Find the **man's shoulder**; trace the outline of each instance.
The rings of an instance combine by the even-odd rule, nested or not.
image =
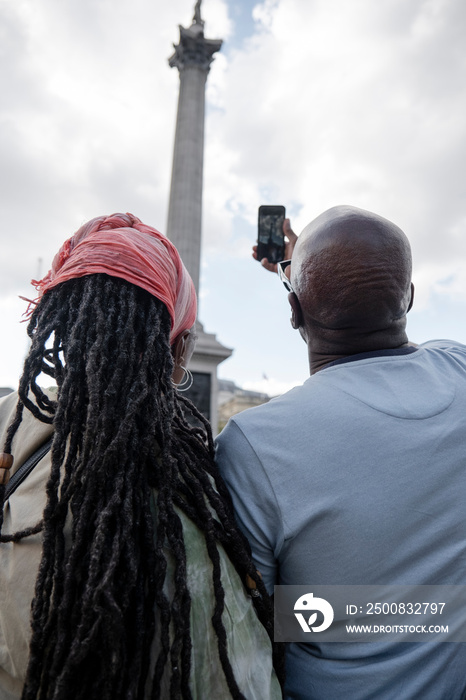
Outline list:
[[[269,421],[272,416],[277,416],[294,410],[304,398],[308,391],[308,385],[310,380],[308,379],[303,385],[299,385],[292,388],[283,394],[273,397],[265,403],[244,410],[231,417],[230,421],[236,423],[239,427],[246,426],[251,426],[255,424],[261,424],[264,420]]]
[[[466,368],[466,345],[459,342],[447,339],[437,339],[422,343],[419,347],[437,359],[443,358],[451,366],[452,364]]]
[[[303,415],[314,414],[315,403],[312,388],[313,381],[311,377],[302,385],[295,387],[283,394],[273,398],[265,404],[247,409],[232,416],[216,439],[217,445],[227,449],[236,451],[253,449],[262,451],[264,449],[271,450],[284,441],[293,440],[295,435],[302,430]]]
[[[420,348],[429,349],[435,349],[456,351],[460,353],[466,354],[466,345],[457,341],[449,339],[436,339],[427,341],[419,345]]]

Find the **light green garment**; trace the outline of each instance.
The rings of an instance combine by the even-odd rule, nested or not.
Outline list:
[[[26,672],[30,631],[30,607],[41,554],[41,536],[37,535],[16,543],[0,544],[0,700],[19,700]],[[225,593],[225,608],[223,619],[227,637],[228,654],[237,683],[248,700],[278,700],[282,697],[280,688],[272,667],[271,645],[267,634],[258,620],[251,600],[247,594],[237,573],[223,549],[219,546],[222,583]],[[194,523],[183,513],[178,511],[182,523],[187,559],[187,577],[192,602],[190,615],[192,647],[191,672],[191,689],[194,700],[227,700],[230,696],[218,653],[217,638],[211,622],[214,606],[212,567],[203,535]],[[41,518],[45,503],[45,485],[51,466],[49,453],[19,487],[5,506],[3,533],[10,533],[36,524]],[[14,464],[12,474],[51,434],[51,426],[40,423],[25,409],[22,423],[13,443]],[[5,439],[6,430],[14,414],[17,398],[16,392],[0,400],[0,452]],[[167,590],[171,588],[170,574],[173,568],[169,564]],[[154,662],[158,651],[154,644]]]
[[[222,584],[225,592],[225,608],[222,619],[226,630],[229,657],[237,683],[248,700],[264,700],[270,698],[281,698],[281,692],[272,667],[270,642],[266,632],[258,620],[250,598],[246,594],[240,578],[223,549],[219,546]],[[182,523],[187,557],[188,586],[191,596],[191,634],[193,642],[191,689],[195,700],[221,699],[230,697],[218,654],[217,639],[211,622],[214,606],[214,594],[212,580],[212,567],[203,535],[187,516],[179,512]]]

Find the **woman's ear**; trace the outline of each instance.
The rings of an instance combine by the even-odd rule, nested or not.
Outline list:
[[[171,346],[171,350],[174,362],[174,367],[172,376],[172,380],[175,384],[179,384],[182,381],[193,353],[196,339],[196,334],[193,328],[182,331],[175,339]]]
[[[171,346],[171,350],[174,361],[175,367],[179,366],[184,365],[187,346],[187,340],[190,334],[190,330],[188,329],[181,332],[176,338]]]

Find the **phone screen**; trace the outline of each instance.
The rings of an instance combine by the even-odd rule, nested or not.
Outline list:
[[[258,230],[257,258],[260,262],[265,256],[272,264],[283,260],[285,244],[284,243],[283,224],[285,216],[285,207],[281,205],[263,205],[259,207]]]

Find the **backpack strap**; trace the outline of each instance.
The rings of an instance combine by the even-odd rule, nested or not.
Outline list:
[[[5,495],[4,500],[6,501],[11,495],[33,470],[41,459],[48,453],[51,447],[53,439],[53,435],[35,451],[21,466],[10,479],[5,489]]]

